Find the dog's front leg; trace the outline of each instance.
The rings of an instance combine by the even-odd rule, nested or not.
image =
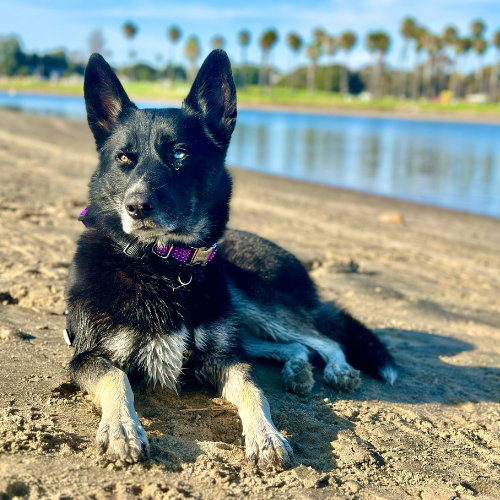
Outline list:
[[[136,462],[142,457],[147,457],[149,453],[149,444],[144,430],[138,418],[134,408],[134,396],[127,375],[121,370],[112,365],[109,361],[92,353],[81,353],[70,362],[70,367],[73,380],[92,397],[95,404],[101,408],[102,416],[96,437],[97,450],[101,453],[107,453],[113,459],[119,459],[130,462]]]
[[[221,392],[222,397],[237,407],[242,423],[246,447],[246,459],[262,465],[274,465],[284,468],[289,468],[293,462],[293,451],[285,438],[279,433],[271,419],[269,404],[262,390],[258,386],[255,381],[249,363],[237,362],[228,366],[222,365],[205,367],[204,373]]]

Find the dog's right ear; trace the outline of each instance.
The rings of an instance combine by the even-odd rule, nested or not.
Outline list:
[[[100,54],[94,53],[90,58],[85,71],[84,88],[84,93],[88,123],[94,135],[97,144],[99,147],[108,136],[119,117],[127,108],[136,108],[134,104],[129,99],[120,82],[109,65]]]
[[[207,131],[218,144],[227,147],[236,123],[237,110],[236,93],[229,58],[224,50],[218,49],[211,52],[206,58],[197,75],[189,93],[182,105],[182,109],[189,114],[195,114],[202,118]]]

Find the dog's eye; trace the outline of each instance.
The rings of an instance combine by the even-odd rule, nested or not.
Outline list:
[[[184,159],[187,155],[187,153],[185,151],[181,150],[175,150],[174,153],[174,158],[177,159]]]
[[[126,163],[131,162],[131,160],[127,155],[123,154],[119,154],[118,156],[117,154],[117,159],[121,162]]]

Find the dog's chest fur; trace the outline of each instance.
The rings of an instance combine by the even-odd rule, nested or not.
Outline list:
[[[81,239],[72,270],[68,293],[70,308],[70,330],[83,332],[77,338],[75,344],[77,351],[90,350],[96,339],[106,357],[126,371],[137,371],[143,373],[147,381],[169,388],[175,389],[187,357],[212,350],[227,351],[232,346],[228,338],[235,334],[231,320],[223,321],[228,311],[228,293],[217,260],[210,263],[210,269],[204,270],[196,269],[190,270],[166,263],[154,256],[142,260],[134,261],[121,255],[116,249],[104,244],[98,234],[88,230]],[[177,278],[183,272],[193,275],[192,283],[187,287],[182,287]],[[94,319],[84,323],[78,316]],[[85,251],[92,244],[92,252]]]
[[[143,346],[140,350],[137,356],[137,367],[145,374],[146,380],[156,385],[157,383],[165,388],[176,389],[178,380],[182,373],[184,360],[188,355],[187,343],[188,339],[188,332],[184,324],[179,331],[168,334],[157,335]]]

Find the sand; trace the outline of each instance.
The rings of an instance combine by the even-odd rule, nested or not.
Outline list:
[[[190,387],[180,395],[135,385],[136,407],[152,444],[151,460],[131,466],[111,462],[94,452],[93,441],[100,415],[86,396],[70,384],[67,366],[72,350],[63,342],[64,310],[63,288],[81,226],[76,217],[86,204],[86,185],[96,163],[94,146],[86,125],[60,119],[31,116],[0,110],[0,498],[221,498],[408,499],[500,498],[500,220],[476,216],[251,173],[232,169],[235,186],[230,226],[259,233],[292,251],[306,264],[324,299],[335,299],[384,338],[400,367],[400,377],[394,387],[364,376],[358,391],[339,395],[323,385],[321,370],[315,370],[316,383],[313,394],[302,398],[284,391],[280,364],[257,364],[261,382],[270,401],[273,419],[295,450],[296,466],[288,471],[260,470],[244,461],[240,422],[234,409],[204,387]]]

